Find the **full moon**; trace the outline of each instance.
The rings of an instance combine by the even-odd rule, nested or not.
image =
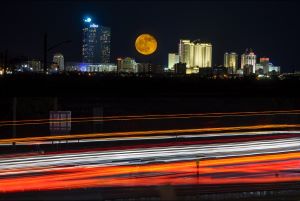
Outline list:
[[[135,44],[136,50],[140,53],[144,55],[148,55],[152,54],[156,51],[157,47],[157,42],[155,38],[152,35],[148,34],[142,34],[136,39]]]

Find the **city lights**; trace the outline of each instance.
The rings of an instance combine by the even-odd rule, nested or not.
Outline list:
[[[5,0],[1,11],[0,68],[0,200],[103,200],[120,201],[147,200],[266,201],[300,201],[300,96],[299,89],[300,75],[298,54],[300,3],[286,1],[272,2],[251,1],[243,3],[228,0],[224,3],[216,1],[184,1],[168,2],[162,1],[80,1],[72,3],[67,1],[17,2]]]
[[[224,53],[223,60],[223,64],[218,65],[213,62],[217,56],[213,56],[213,47],[212,43],[203,41],[200,39],[193,40],[187,39],[179,39],[178,49],[167,55],[167,65],[155,64],[146,59],[150,55],[152,56],[158,47],[157,39],[149,34],[141,34],[136,40],[134,45],[138,53],[145,55],[140,62],[130,55],[124,56],[121,61],[119,56],[114,61],[116,62],[111,62],[111,28],[92,22],[92,17],[85,17],[82,32],[82,42],[81,53],[82,57],[81,61],[75,62],[65,61],[62,53],[53,56],[53,62],[50,66],[48,74],[70,72],[110,73],[123,76],[135,74],[142,74],[151,77],[154,75],[160,75],[164,74],[165,76],[176,75],[184,76],[187,75],[200,75],[201,78],[218,79],[229,79],[238,77],[241,78],[249,76],[255,76],[257,80],[272,76],[279,76],[281,72],[282,67],[273,65],[268,57],[257,57],[254,53],[252,49],[247,49],[243,55],[232,51]],[[20,73],[25,72],[42,72],[41,60],[29,60],[17,65],[13,71]],[[218,47],[218,44],[214,44],[214,47]],[[28,68],[23,66],[28,64]],[[82,63],[85,67],[80,66]]]

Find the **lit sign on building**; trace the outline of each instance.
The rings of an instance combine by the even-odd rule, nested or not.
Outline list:
[[[94,24],[92,24],[91,23],[90,28],[98,28],[98,25]]]

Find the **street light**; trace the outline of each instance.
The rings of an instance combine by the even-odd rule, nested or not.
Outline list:
[[[58,43],[48,48],[47,37],[48,37],[46,32],[44,35],[44,64],[43,66],[45,74],[47,71],[47,53],[51,50],[56,48],[64,44],[72,42],[71,40],[66,40]]]

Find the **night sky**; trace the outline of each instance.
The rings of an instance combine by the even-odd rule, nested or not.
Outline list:
[[[137,62],[150,61],[167,65],[167,53],[178,51],[178,43],[180,38],[195,39],[200,39],[205,42],[211,42],[213,46],[213,65],[223,64],[223,55],[225,51],[234,51],[241,55],[247,47],[252,48],[258,57],[268,56],[273,64],[282,66],[282,71],[300,70],[300,61],[298,55],[300,31],[299,27],[300,11],[300,3],[293,1],[264,1],[248,1],[244,2],[234,1],[216,1],[212,2],[198,1],[167,1],[161,2],[156,0],[151,2],[115,1],[106,2],[102,1],[13,1],[1,4],[0,18],[1,22],[0,43],[0,51],[8,49],[9,57],[24,56],[32,58],[42,59],[43,41],[43,33],[48,31],[50,45],[66,40],[72,40],[72,43],[63,46],[49,53],[62,52],[65,57],[65,61],[81,61],[81,46],[83,17],[89,16],[98,24],[111,27],[112,37],[111,58],[114,63],[117,57],[129,56],[136,58]],[[140,56],[135,50],[134,45],[135,38],[142,33],[150,33],[158,39],[158,51],[153,55],[149,57]]]

